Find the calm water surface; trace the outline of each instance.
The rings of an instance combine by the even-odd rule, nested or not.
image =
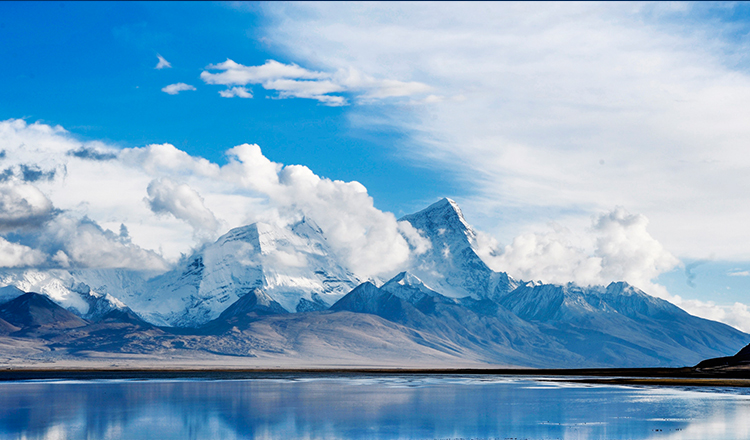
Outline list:
[[[738,389],[704,390],[578,385],[513,378],[417,377],[296,377],[291,376],[245,380],[157,381],[16,382],[0,383],[0,439],[395,439],[750,439],[750,397]]]

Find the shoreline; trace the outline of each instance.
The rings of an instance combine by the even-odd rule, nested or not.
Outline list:
[[[335,376],[339,377],[364,375],[381,376],[501,376],[543,378],[547,381],[610,385],[725,387],[750,387],[750,371],[704,371],[688,367],[678,368],[614,368],[592,369],[519,369],[497,368],[409,368],[387,367],[275,368],[260,368],[172,367],[125,367],[93,368],[89,367],[41,368],[36,367],[0,369],[0,382],[36,380],[165,380],[175,379],[232,380],[274,378],[294,376]]]

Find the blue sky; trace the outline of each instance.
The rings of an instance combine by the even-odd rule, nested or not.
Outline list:
[[[33,207],[29,220],[56,208],[81,227],[83,217],[114,236],[125,225],[133,244],[168,261],[240,223],[318,213],[322,227],[338,228],[334,215],[382,235],[339,237],[342,244],[388,242],[385,258],[408,259],[394,219],[446,196],[457,199],[471,224],[486,233],[481,244],[487,263],[518,278],[587,284],[626,279],[697,314],[734,323],[749,317],[750,253],[749,241],[750,140],[749,7],[741,3],[554,3],[393,4],[327,3],[131,3],[4,2],[0,3],[1,113],[6,167],[19,174],[22,166],[55,173],[52,179],[18,183],[6,196]],[[72,258],[71,243],[51,249],[33,247],[44,241],[24,229],[6,232],[3,243],[28,265]],[[71,159],[69,152],[80,148],[117,156],[117,164]],[[178,83],[193,87],[172,95],[162,90]],[[260,152],[251,149],[227,150],[245,143],[259,145]],[[354,181],[363,184],[372,202],[362,197]],[[243,166],[248,177],[225,177]],[[360,262],[364,271],[391,270]],[[156,70],[159,54],[171,67]],[[283,165],[302,164],[284,175]],[[249,98],[219,96],[233,91]],[[181,164],[170,169],[162,160]]]
[[[240,11],[221,3],[22,3],[2,3],[0,38],[9,44],[0,45],[0,54],[6,62],[0,77],[5,85],[0,92],[0,119],[19,118],[62,126],[82,139],[105,140],[123,147],[168,142],[189,153],[220,163],[225,162],[224,151],[245,142],[260,144],[267,157],[286,164],[303,163],[325,177],[364,183],[380,208],[404,214],[414,208],[416,203],[456,192],[458,186],[445,181],[445,176],[399,159],[398,148],[405,135],[396,127],[379,127],[375,130],[353,126],[348,121],[349,108],[326,106],[309,99],[272,99],[278,94],[255,87],[255,99],[221,99],[216,88],[204,85],[198,76],[207,65],[231,58],[246,65],[263,64],[267,59],[290,62],[283,54],[273,53],[262,40],[263,16],[255,9]],[[198,86],[196,90],[171,97],[160,90],[167,85],[181,82]],[[168,60],[173,68],[156,70],[158,53]],[[404,187],[419,190],[418,194],[403,192]]]

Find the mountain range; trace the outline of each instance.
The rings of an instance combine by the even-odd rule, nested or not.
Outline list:
[[[403,217],[430,243],[428,248],[405,265],[402,272],[387,280],[357,278],[336,255],[320,227],[308,218],[287,226],[258,223],[230,230],[216,241],[202,246],[167,273],[138,272],[119,269],[37,270],[3,270],[0,277],[0,355],[10,359],[34,356],[38,359],[73,358],[98,353],[125,355],[209,355],[247,358],[249,363],[262,358],[319,365],[417,364],[444,365],[484,364],[526,367],[644,367],[693,365],[704,359],[731,355],[750,342],[750,336],[730,326],[690,315],[673,304],[650,295],[622,281],[604,286],[559,285],[513,279],[508,274],[491,270],[477,254],[477,236],[453,200],[444,199],[419,212]]]

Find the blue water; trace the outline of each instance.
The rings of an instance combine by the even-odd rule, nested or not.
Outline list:
[[[738,389],[695,390],[670,388],[579,385],[502,377],[281,377],[245,380],[157,381],[100,381],[16,382],[0,383],[0,439],[401,439],[750,439],[750,397]]]

